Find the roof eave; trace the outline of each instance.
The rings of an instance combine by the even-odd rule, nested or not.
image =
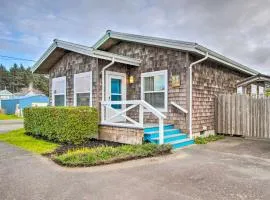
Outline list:
[[[37,71],[37,70],[40,66],[49,56],[56,48],[61,48],[70,51],[76,52],[85,55],[111,61],[114,57],[115,62],[117,62],[130,65],[139,66],[141,62],[139,59],[130,58],[128,57],[115,54],[98,50],[92,48],[63,41],[59,40],[54,40],[53,44],[51,45],[41,57],[35,64],[32,68],[33,73]]]
[[[105,42],[111,38],[114,39],[129,41],[133,42],[142,43],[155,46],[161,46],[174,49],[179,49],[185,51],[193,52],[204,56],[207,51],[209,54],[209,58],[210,58],[226,65],[244,73],[250,75],[255,75],[259,73],[258,71],[249,68],[219,54],[213,51],[195,43],[187,42],[178,43],[174,42],[157,42],[153,40],[140,39],[140,40],[135,38],[137,37],[132,37],[131,34],[123,34],[116,32],[111,31],[107,31],[105,35],[92,47],[95,49],[97,49],[101,47]]]

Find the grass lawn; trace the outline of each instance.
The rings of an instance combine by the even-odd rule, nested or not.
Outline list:
[[[15,115],[8,115],[0,113],[0,120],[12,120],[17,119],[21,119],[23,118],[18,117]]]
[[[226,138],[222,135],[210,135],[206,137],[199,137],[195,138],[195,143],[198,144],[206,144],[210,142],[216,141],[222,139]]]
[[[94,148],[85,148],[74,150],[70,150],[66,153],[59,155],[54,156],[53,160],[59,164],[72,167],[77,166],[90,166],[97,165],[106,164],[128,160],[139,158],[155,156],[165,154],[171,153],[172,146],[170,145],[143,144],[141,145],[124,145],[116,147],[103,146]]]
[[[22,129],[18,129],[18,130],[11,131],[7,133],[3,134],[0,134],[0,141],[1,141],[14,145],[18,147],[34,153],[40,154],[49,153],[55,150],[59,145],[51,142],[49,142],[39,139],[34,138],[30,136],[24,134],[26,130]]]

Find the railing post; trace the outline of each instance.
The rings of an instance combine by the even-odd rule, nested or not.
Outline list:
[[[139,122],[143,128],[144,118],[144,108],[140,103],[139,106]]]
[[[160,117],[159,120],[159,144],[163,144],[164,142],[164,127],[163,118]]]

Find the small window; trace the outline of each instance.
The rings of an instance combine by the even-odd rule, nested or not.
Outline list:
[[[90,72],[86,72],[84,73],[74,74],[74,106],[92,106],[92,73]]]
[[[264,87],[260,86],[259,87],[259,95],[260,97],[264,96],[265,90],[264,92]]]
[[[251,95],[253,96],[257,96],[257,85],[252,84],[251,87]]]
[[[52,102],[53,106],[65,106],[66,104],[66,77],[60,77],[56,78],[53,78],[52,81]]]
[[[237,90],[237,94],[243,94],[243,87],[241,86],[242,87],[238,87]]]
[[[167,89],[168,85],[167,80],[167,70],[163,70],[165,71],[160,71],[144,73],[142,75],[142,99],[161,111],[166,112],[167,110]]]

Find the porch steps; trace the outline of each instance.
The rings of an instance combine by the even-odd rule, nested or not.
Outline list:
[[[194,140],[188,138],[187,134],[183,133],[182,133],[180,129],[176,129],[175,130],[174,125],[170,124],[166,125],[165,124],[163,128],[164,130],[164,144],[171,144],[174,150],[175,149],[176,149],[184,147],[189,145],[194,144]],[[152,143],[159,144],[159,129],[158,125],[154,125],[152,126],[151,126],[144,128],[144,141],[147,141]]]

